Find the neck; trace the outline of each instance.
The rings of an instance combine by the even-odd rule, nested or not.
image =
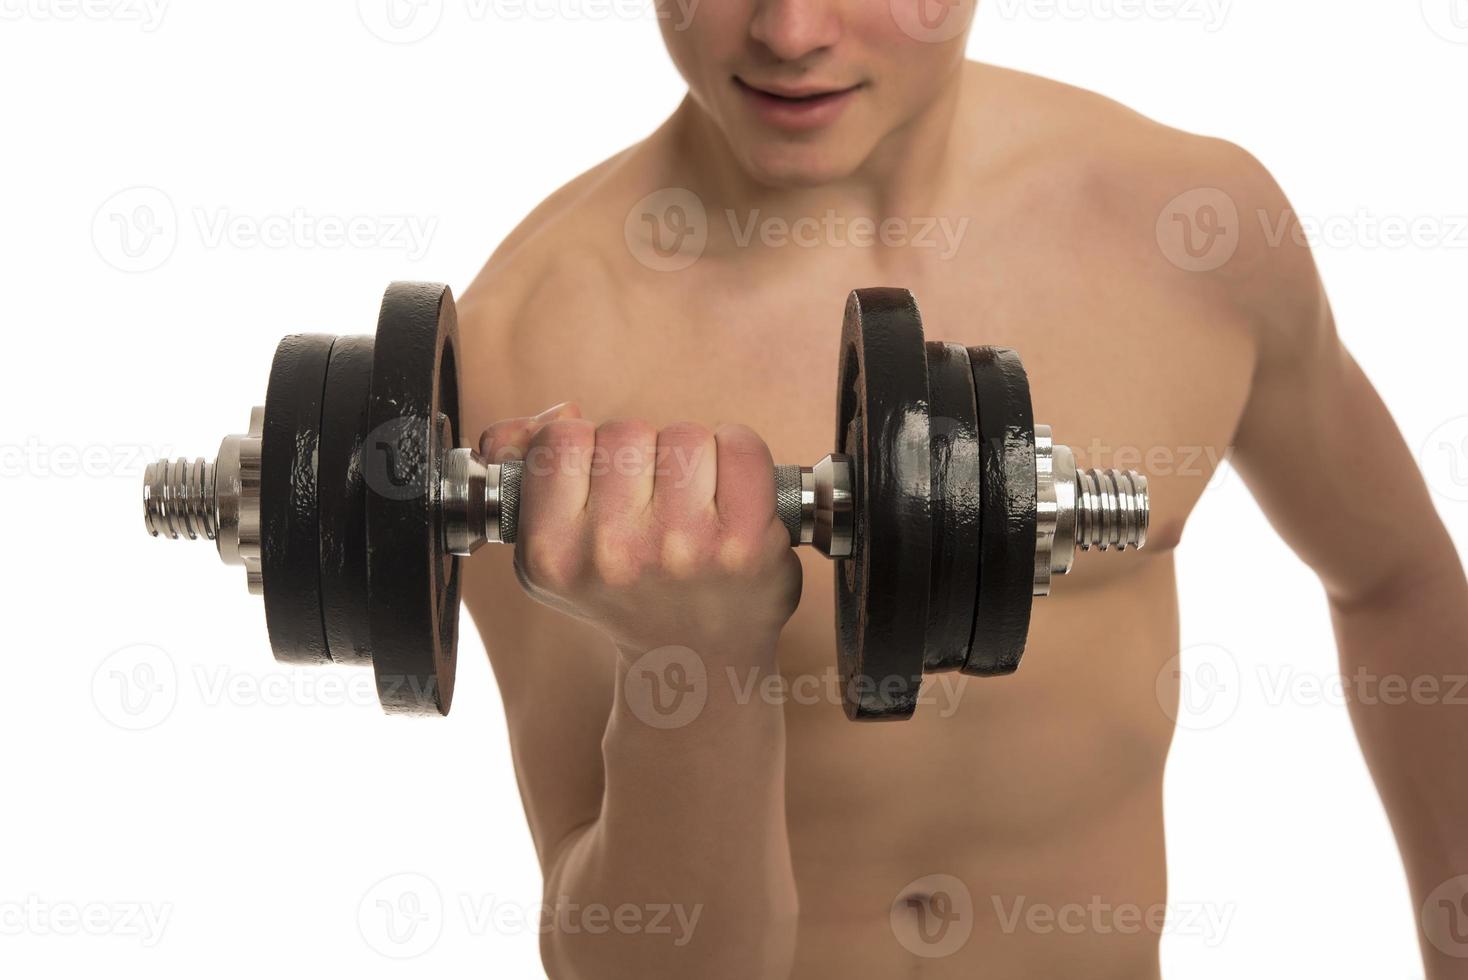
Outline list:
[[[953,158],[961,142],[955,138],[954,128],[960,107],[963,73],[961,64],[952,71],[938,96],[883,136],[869,155],[848,175],[819,184],[778,186],[764,183],[747,171],[731,148],[723,132],[692,95],[685,99],[668,123],[680,156],[686,164],[689,184],[709,206],[743,213],[755,209],[793,214],[809,214],[832,208],[847,214],[875,217],[926,214],[954,170]]]

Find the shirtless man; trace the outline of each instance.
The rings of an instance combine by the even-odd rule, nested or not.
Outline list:
[[[1468,593],[1459,561],[1391,417],[1338,339],[1308,248],[1240,215],[1291,216],[1283,195],[1260,165],[1236,146],[1167,129],[1092,93],[963,59],[972,4],[950,5],[936,28],[914,0],[722,0],[662,21],[665,41],[690,93],[660,130],[555,192],[504,242],[460,301],[466,426],[497,459],[537,447],[547,461],[528,477],[517,551],[484,549],[469,564],[466,604],[486,630],[549,904],[674,905],[699,917],[690,942],[628,929],[549,931],[542,956],[553,978],[1157,977],[1159,927],[1032,930],[1001,915],[1018,897],[1039,905],[1157,906],[1167,900],[1161,784],[1173,726],[1155,684],[1179,649],[1173,549],[1216,461],[1228,453],[1281,534],[1318,574],[1330,598],[1344,671],[1447,677],[1468,670]],[[1087,464],[1147,467],[1148,452],[1203,448],[1196,465],[1154,469],[1152,535],[1139,557],[1089,559],[1036,605],[1025,664],[1014,678],[967,683],[953,705],[924,705],[907,724],[853,725],[832,698],[749,697],[746,678],[778,670],[788,680],[829,676],[834,662],[830,561],[790,550],[773,508],[771,461],[809,462],[832,449],[834,355],[847,290],[866,285],[906,285],[919,299],[930,339],[1017,347],[1030,371],[1037,417],[1083,453],[1098,439],[1136,454]],[[1468,781],[1443,778],[1439,760],[1468,755],[1468,724],[1456,708],[1357,701],[1350,710],[1401,845],[1417,907],[1442,883],[1468,871]],[[663,730],[642,722],[629,699],[629,666],[669,644],[691,649],[707,667],[707,702],[692,723]],[[639,461],[671,447],[695,462],[675,480],[640,464],[589,470],[593,447]],[[1424,937],[1429,977],[1468,977],[1468,964]],[[915,241],[927,218],[961,230],[952,249]],[[804,218],[821,222],[815,246],[767,232]],[[879,240],[858,239],[858,219],[897,220]],[[1099,620],[1113,625],[1080,648],[1065,638]],[[1220,256],[1199,248],[1206,236],[1233,236]],[[956,912],[955,879],[972,903]]]

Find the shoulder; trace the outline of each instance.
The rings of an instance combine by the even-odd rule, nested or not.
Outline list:
[[[1164,125],[1100,94],[1019,72],[978,65],[968,81],[983,118],[1013,117],[1018,134],[1006,165],[1034,208],[1076,235],[1076,245],[1109,262],[1126,265],[1121,271],[1179,301],[1236,320],[1251,332],[1305,329],[1318,318],[1322,299],[1316,268],[1292,206],[1274,177],[1251,153],[1228,140],[1195,134]]]
[[[496,337],[545,306],[548,300],[562,300],[585,293],[611,277],[610,254],[603,232],[607,221],[595,220],[609,206],[608,184],[615,185],[628,157],[638,152],[635,146],[577,177],[546,198],[501,242],[460,298],[458,305],[462,330],[474,336]],[[574,291],[565,288],[574,282],[580,287]]]
[[[579,361],[599,361],[603,345],[614,344],[628,322],[629,292],[644,268],[638,265],[626,241],[627,217],[639,199],[657,187],[667,153],[657,133],[571,180],[544,200],[501,242],[457,302],[463,369],[472,373],[476,384],[465,386],[471,402],[476,391],[494,391],[500,396],[529,393],[541,373],[564,368],[569,350],[577,351]]]

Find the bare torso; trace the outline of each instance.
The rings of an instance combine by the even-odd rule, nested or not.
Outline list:
[[[709,249],[685,271],[660,272],[638,262],[623,233],[633,203],[662,187],[693,186],[664,130],[556,195],[512,238],[461,301],[469,430],[573,398],[587,417],[745,422],[765,437],[778,461],[810,462],[832,448],[837,344],[844,296],[854,286],[904,285],[917,296],[929,338],[1018,348],[1030,375],[1037,418],[1096,463],[1149,470],[1154,493],[1153,535],[1140,558],[1091,557],[1036,605],[1026,658],[1017,676],[996,680],[931,677],[915,720],[868,727],[847,722],[833,694],[832,565],[806,553],[803,601],[782,635],[779,658],[788,683],[787,815],[801,911],[795,977],[1149,977],[1157,974],[1157,930],[1131,918],[1167,902],[1161,783],[1172,731],[1177,621],[1172,547],[1231,438],[1248,394],[1255,349],[1239,318],[1166,259],[1154,227],[1168,200],[1210,180],[1189,158],[1201,141],[1162,129],[1096,97],[1000,70],[970,66],[955,138],[971,143],[972,170],[948,175],[919,213],[967,220],[956,255],[940,247],[731,247],[726,216],[711,203]],[[590,631],[532,603],[516,586],[509,555],[489,549],[471,561],[466,602],[479,623],[493,623],[490,652],[506,703],[527,809],[542,857],[576,823],[593,817],[601,789],[598,747],[611,690],[611,654]],[[935,874],[962,882],[973,908],[971,937],[948,955],[941,923],[951,906],[923,895]]]

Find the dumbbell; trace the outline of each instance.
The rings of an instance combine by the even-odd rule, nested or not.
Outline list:
[[[446,714],[451,706],[455,673],[461,560],[484,544],[515,542],[524,462],[495,463],[456,443],[467,438],[460,419],[457,321],[451,291],[441,284],[398,282],[385,291],[375,336],[292,335],[276,347],[264,406],[253,409],[247,433],[225,437],[214,461],[163,460],[147,466],[144,481],[144,524],[153,537],[213,540],[224,563],[244,566],[250,592],[262,594],[272,652],[283,663],[372,665],[381,703],[387,712]],[[846,300],[839,354],[835,450],[813,466],[777,466],[775,473],[777,512],[794,546],[809,545],[834,560],[838,673],[845,714],[856,721],[910,718],[924,673],[948,670],[993,677],[1015,672],[1025,649],[1033,596],[1049,594],[1052,576],[1070,571],[1077,551],[1139,549],[1145,544],[1150,510],[1146,478],[1130,470],[1078,470],[1073,453],[1033,420],[1028,381],[1019,356],[1010,349],[927,342],[915,298],[903,288],[854,290]]]

